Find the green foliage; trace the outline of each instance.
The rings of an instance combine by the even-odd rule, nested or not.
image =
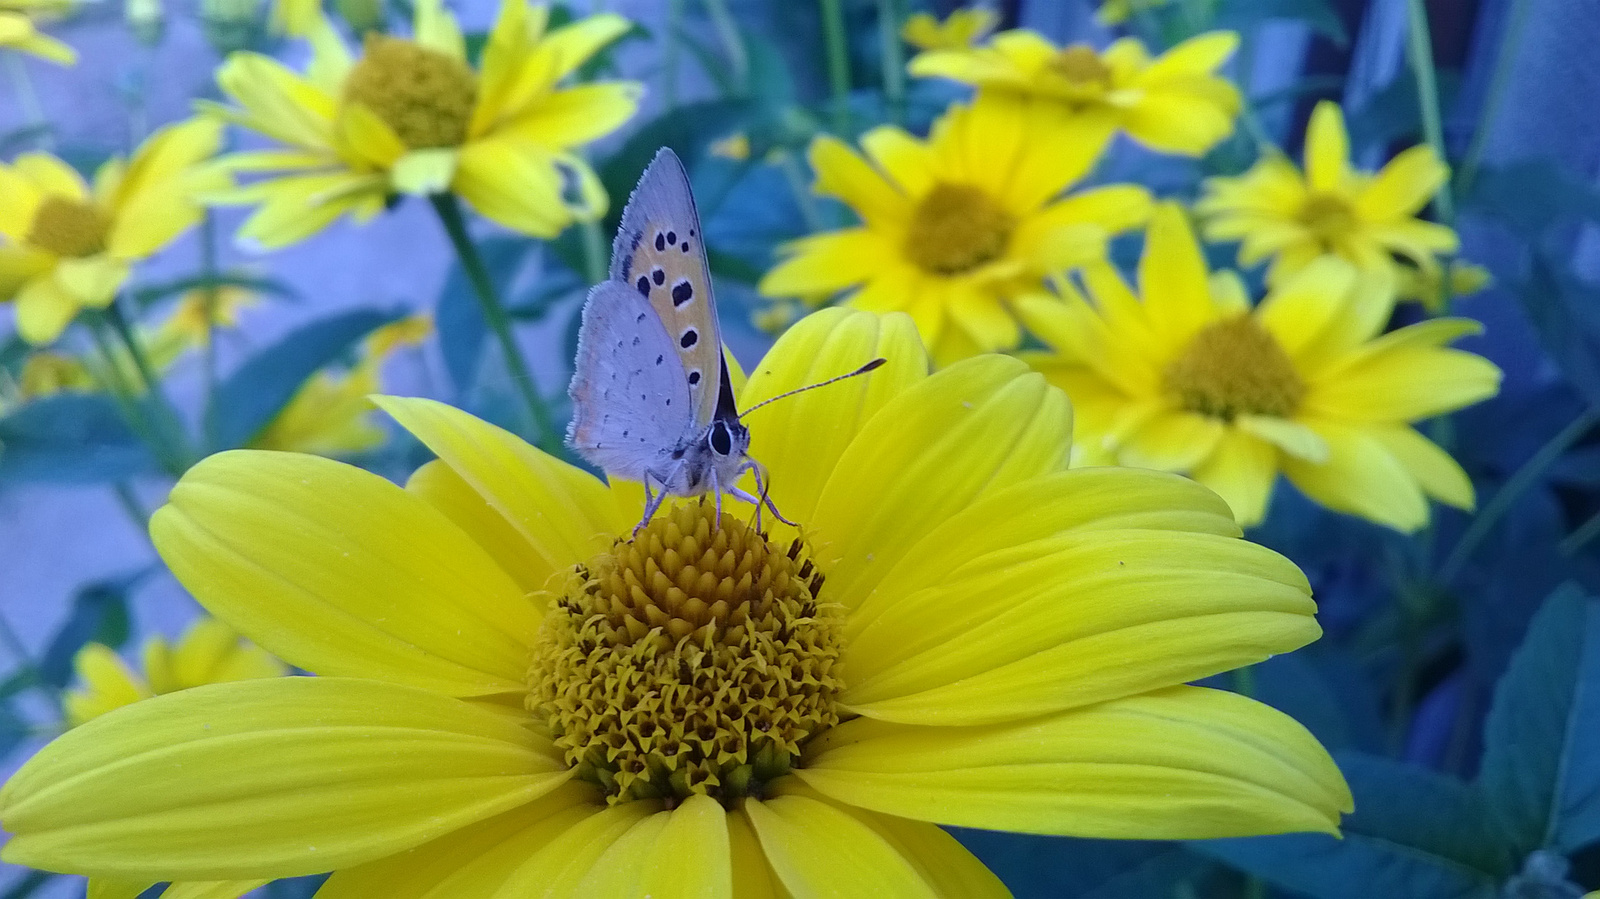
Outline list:
[[[33,400],[0,418],[0,484],[33,483],[80,484],[115,482],[155,470],[155,462],[148,448],[129,426],[117,404],[107,395],[66,393]]]

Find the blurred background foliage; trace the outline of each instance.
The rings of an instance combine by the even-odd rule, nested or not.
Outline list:
[[[1463,235],[1462,258],[1487,269],[1465,274],[1454,310],[1488,326],[1464,345],[1496,362],[1507,375],[1500,396],[1427,427],[1470,473],[1480,500],[1475,514],[1436,507],[1433,525],[1409,537],[1317,506],[1280,484],[1270,517],[1249,536],[1292,557],[1311,576],[1327,636],[1312,647],[1220,680],[1293,714],[1335,752],[1357,797],[1344,837],[1288,836],[1193,843],[1116,843],[969,832],[960,835],[1020,896],[1557,899],[1600,888],[1600,607],[1590,597],[1600,585],[1600,231],[1600,127],[1591,113],[1600,7],[1545,0],[1129,0],[1100,15],[1083,2],[1012,0],[992,5],[1002,27],[1032,27],[1059,43],[1133,33],[1157,50],[1213,28],[1238,30],[1244,42],[1225,72],[1243,87],[1247,108],[1234,135],[1200,159],[1160,156],[1120,143],[1095,172],[1094,182],[1135,181],[1166,197],[1193,200],[1203,177],[1244,172],[1268,144],[1296,155],[1311,107],[1323,98],[1344,104],[1355,158],[1366,169],[1420,142],[1441,147],[1454,173],[1434,212]],[[90,641],[131,650],[149,633],[175,633],[194,612],[142,539],[142,522],[184,466],[202,454],[239,446],[293,445],[285,415],[341,415],[327,451],[399,480],[427,457],[417,443],[338,404],[376,389],[431,394],[525,433],[516,396],[464,270],[423,204],[411,199],[364,229],[342,225],[288,253],[248,254],[228,240],[241,215],[221,210],[142,270],[119,308],[152,337],[194,303],[239,305],[180,345],[156,390],[101,391],[108,378],[140,384],[133,360],[91,363],[0,340],[0,588],[5,618],[0,743],[14,765],[52,732],[77,652]],[[811,195],[805,148],[818,133],[852,136],[888,121],[922,134],[964,87],[905,76],[901,23],[915,11],[947,15],[956,4],[923,0],[673,0],[553,6],[555,22],[607,8],[636,24],[585,66],[584,75],[634,78],[649,88],[642,110],[621,132],[590,147],[589,157],[612,202],[605,220],[544,242],[474,225],[483,260],[559,421],[584,291],[596,277],[593,235],[611,235],[627,193],[657,147],[670,146],[691,163],[728,343],[749,364],[791,312],[754,293],[781,242],[851,221],[843,206]],[[80,50],[72,71],[2,51],[9,81],[0,97],[0,156],[48,148],[86,172],[216,92],[208,75],[225,54],[245,47],[301,61],[304,49],[271,29],[272,9],[257,0],[94,2],[61,9],[49,30]],[[331,9],[354,31],[392,27],[410,17],[403,0],[335,0]],[[11,869],[0,898],[81,894],[82,883]],[[460,7],[471,53],[480,51],[493,8],[477,1]],[[425,341],[373,340],[418,315],[432,321]],[[166,445],[143,424],[173,416],[184,445]],[[308,896],[315,884],[288,881],[264,889],[270,897]],[[1120,261],[1136,259],[1137,240],[1115,247]],[[1425,314],[1403,304],[1399,324]]]

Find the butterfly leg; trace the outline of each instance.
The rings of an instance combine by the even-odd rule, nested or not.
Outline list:
[[[757,508],[757,530],[760,531],[760,511],[764,505],[778,521],[796,528],[798,524],[784,517],[771,500],[761,466],[753,460],[747,460],[738,471],[742,472],[748,470],[754,474],[759,495],[752,495],[738,488],[731,488],[729,492],[737,498],[754,504]]]
[[[676,469],[665,478],[646,468],[641,479],[646,494],[646,506],[640,522],[634,527],[631,536],[635,537],[651,520],[669,493],[667,487],[676,475]],[[652,493],[650,483],[652,476],[661,483],[661,488],[660,492]]]

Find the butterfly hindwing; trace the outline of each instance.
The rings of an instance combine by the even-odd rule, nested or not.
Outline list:
[[[673,151],[662,149],[651,163],[627,203],[614,245],[610,278],[627,285],[653,307],[681,362],[696,426],[709,425],[717,408],[721,370],[721,340],[700,223],[684,167]]]
[[[573,403],[573,419],[567,435],[568,444],[601,469],[641,479],[646,470],[662,468],[669,455],[694,424],[694,413],[686,378],[673,342],[652,306],[635,290],[617,281],[605,281],[592,289],[583,308],[574,376],[570,390]]]

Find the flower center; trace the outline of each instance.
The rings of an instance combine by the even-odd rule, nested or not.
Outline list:
[[[1324,243],[1331,243],[1349,233],[1355,225],[1355,214],[1348,202],[1339,196],[1319,193],[1308,197],[1300,211],[1300,221]]]
[[[1184,409],[1230,422],[1240,413],[1286,417],[1296,412],[1306,390],[1289,357],[1275,339],[1250,316],[1242,315],[1210,324],[1197,333],[1185,350],[1164,370],[1164,387]]]
[[[546,723],[569,764],[606,791],[610,802],[707,794],[727,804],[760,792],[763,784],[789,770],[805,740],[838,722],[840,619],[833,607],[818,602],[823,582],[800,539],[781,551],[751,527],[726,517],[716,524],[714,507],[700,502],[660,514],[637,535],[578,568],[542,624],[529,674],[529,710]]]
[[[1112,71],[1105,64],[1098,53],[1089,44],[1077,43],[1064,48],[1050,60],[1050,68],[1074,85],[1085,86],[1110,87]]]
[[[918,205],[913,214],[905,244],[905,252],[910,259],[925,270],[936,274],[951,275],[966,272],[1003,256],[1014,224],[1012,217],[982,190],[972,186],[940,183],[934,186]]]
[[[35,213],[25,242],[60,257],[87,257],[103,251],[111,222],[95,205],[57,196],[48,196],[43,199]]]
[[[477,77],[465,63],[445,54],[404,39],[369,33],[366,38],[362,57],[351,70],[344,84],[344,101],[363,104],[390,126],[407,148],[418,149],[460,146],[464,142],[477,96]]]

